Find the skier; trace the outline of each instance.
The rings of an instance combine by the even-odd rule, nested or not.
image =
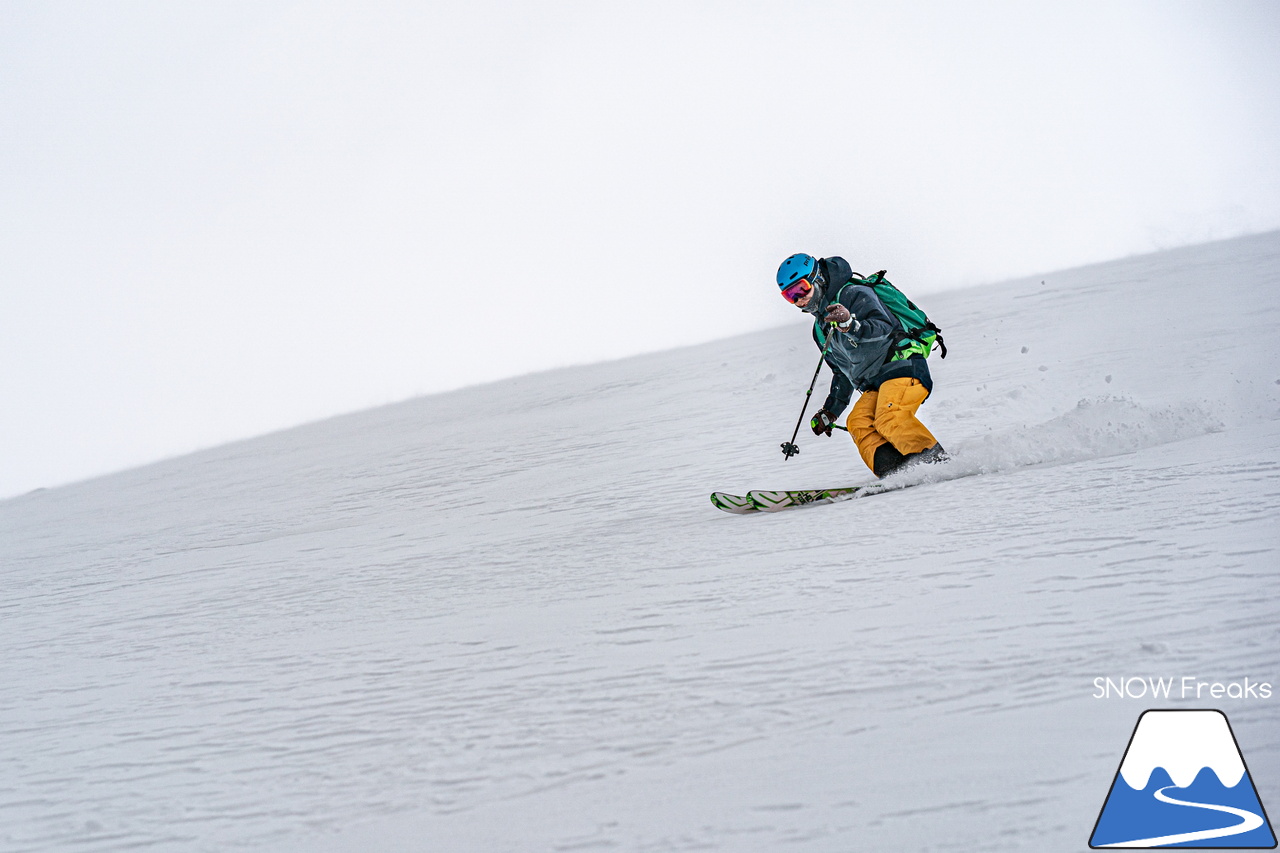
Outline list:
[[[846,409],[855,389],[861,392],[845,423],[863,461],[878,478],[915,463],[946,461],[949,457],[933,435],[916,417],[916,412],[931,392],[933,385],[926,359],[930,347],[903,339],[903,325],[869,285],[851,282],[855,275],[846,259],[836,257],[817,259],[804,253],[789,256],[779,267],[776,281],[784,298],[815,318],[813,338],[833,373],[829,395],[809,424],[815,435],[830,435],[838,417]]]

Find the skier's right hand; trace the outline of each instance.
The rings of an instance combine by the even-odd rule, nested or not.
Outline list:
[[[828,308],[824,321],[834,325],[842,332],[852,332],[856,333],[860,325],[857,317],[851,313],[849,309],[840,303],[832,303]]]
[[[824,408],[819,410],[815,414],[810,423],[811,428],[815,435],[821,435],[832,436],[832,426],[836,417]]]

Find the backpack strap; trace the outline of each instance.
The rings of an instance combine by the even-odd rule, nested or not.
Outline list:
[[[941,331],[932,321],[929,321],[922,331],[932,331],[935,335],[935,346],[940,352],[940,358],[946,359],[947,349],[945,345]]]

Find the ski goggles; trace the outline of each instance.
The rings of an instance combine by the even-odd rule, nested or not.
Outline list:
[[[813,291],[813,287],[809,280],[802,278],[781,290],[782,296],[790,303],[794,304]]]

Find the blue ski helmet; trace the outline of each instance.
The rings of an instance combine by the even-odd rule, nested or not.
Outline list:
[[[776,281],[780,290],[784,290],[801,278],[809,278],[817,268],[817,260],[810,255],[801,253],[792,255],[782,262],[777,272]]]

